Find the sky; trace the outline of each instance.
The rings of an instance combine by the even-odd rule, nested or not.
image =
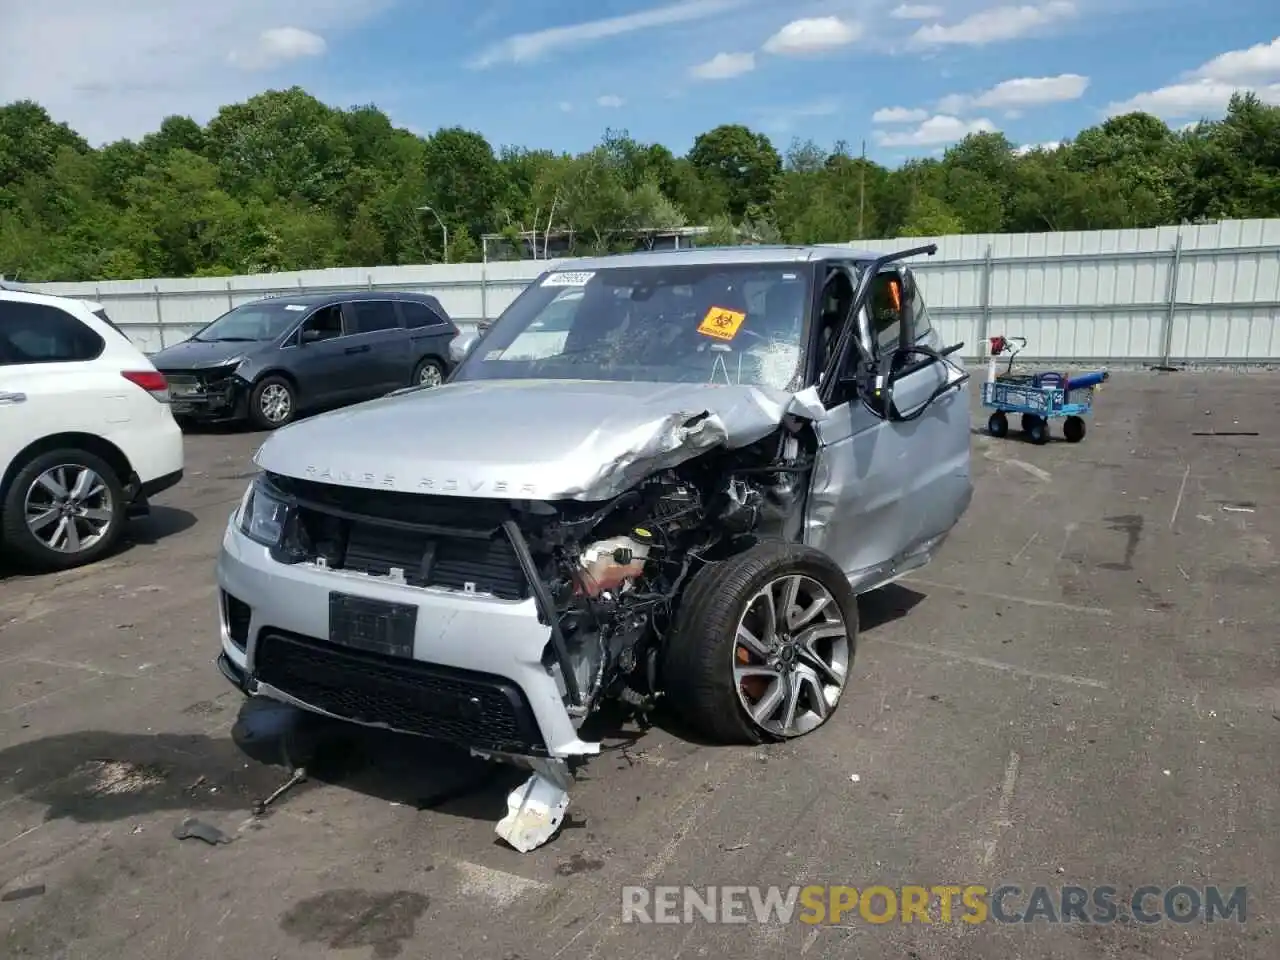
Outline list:
[[[1000,130],[1022,148],[1056,143],[1117,113],[1142,108],[1177,126],[1220,115],[1233,90],[1253,89],[1267,102],[1280,103],[1280,15],[1273,0],[746,0],[204,0],[59,0],[55,3],[0,2],[0,103],[33,98],[96,145],[124,137],[137,139],[174,113],[205,122],[222,106],[267,90],[298,85],[335,107],[375,103],[400,125],[421,134],[457,124],[481,132],[493,143],[578,152],[592,146],[608,128],[685,152],[698,134],[722,123],[742,123],[768,134],[782,150],[797,138],[829,145],[841,139],[887,165],[938,153],[971,131]]]

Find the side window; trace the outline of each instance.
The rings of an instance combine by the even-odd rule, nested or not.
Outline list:
[[[871,331],[881,348],[890,348],[897,345],[904,313],[901,279],[896,271],[887,271],[878,275],[872,284],[867,306],[870,315]]]
[[[105,346],[104,339],[65,310],[44,304],[7,301],[0,303],[0,365],[66,362],[84,362],[98,358]]]
[[[351,301],[346,306],[352,321],[350,333],[360,334],[399,328],[400,324],[394,301]]]
[[[443,325],[443,320],[432,310],[424,304],[416,301],[399,301],[398,306],[405,326],[411,329],[419,329]]]
[[[342,310],[339,304],[319,309],[310,317],[305,322],[302,329],[302,334],[304,342],[315,342],[331,339],[342,336],[343,332]]]
[[[927,307],[920,288],[918,276],[914,276],[914,296],[912,300],[912,317],[911,321],[914,337],[918,340],[931,331],[931,322]]]

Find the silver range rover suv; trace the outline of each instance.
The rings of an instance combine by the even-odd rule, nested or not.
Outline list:
[[[288,426],[269,437],[254,458],[261,470],[228,523],[219,559],[222,673],[248,695],[268,697],[350,722],[443,740],[531,771],[496,830],[519,851],[548,841],[563,819],[575,764],[601,747],[580,735],[584,720],[607,699],[620,699],[642,713],[659,701],[720,742],[755,743],[798,737],[826,723],[847,692],[858,634],[856,597],[928,562],[971,500],[968,376],[953,346],[942,346],[907,258],[936,252],[931,246],[882,256],[844,247],[757,247],[621,255],[562,264],[531,283],[481,338],[464,334],[453,346],[459,366],[443,387],[412,389]]]

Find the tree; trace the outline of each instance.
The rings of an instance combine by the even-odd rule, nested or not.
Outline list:
[[[781,171],[781,159],[767,136],[740,125],[722,125],[697,137],[689,156],[690,162],[699,173],[722,184],[726,190],[729,212],[736,217],[745,216],[748,206],[768,204],[774,179]]]
[[[1245,92],[1233,98],[1224,116],[1177,132],[1155,117],[1138,113],[1113,117],[1052,149],[1019,151],[1000,133],[973,134],[951,146],[940,158],[912,159],[893,169],[859,158],[846,145],[793,141],[781,155],[766,136],[739,124],[722,125],[701,134],[685,157],[622,130],[606,130],[598,145],[577,155],[509,146],[497,150],[478,132],[453,127],[423,137],[398,127],[373,104],[335,110],[298,88],[270,91],[221,109],[207,125],[173,115],[141,139],[94,147],[31,100],[0,106],[0,273],[32,281],[227,274],[338,266],[359,266],[477,259],[484,234],[500,234],[512,242],[489,247],[490,255],[545,255],[549,232],[568,253],[635,249],[639,232],[697,225],[709,228],[701,243],[844,242],[870,237],[943,235],[964,232],[1088,230],[1280,215],[1280,110]],[[449,251],[434,218],[421,207],[430,206],[448,226]]]

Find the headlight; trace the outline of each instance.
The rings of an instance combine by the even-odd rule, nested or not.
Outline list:
[[[288,515],[288,504],[273,494],[259,481],[252,484],[240,514],[239,522],[240,530],[248,537],[256,542],[269,547],[274,547],[280,542]]]

